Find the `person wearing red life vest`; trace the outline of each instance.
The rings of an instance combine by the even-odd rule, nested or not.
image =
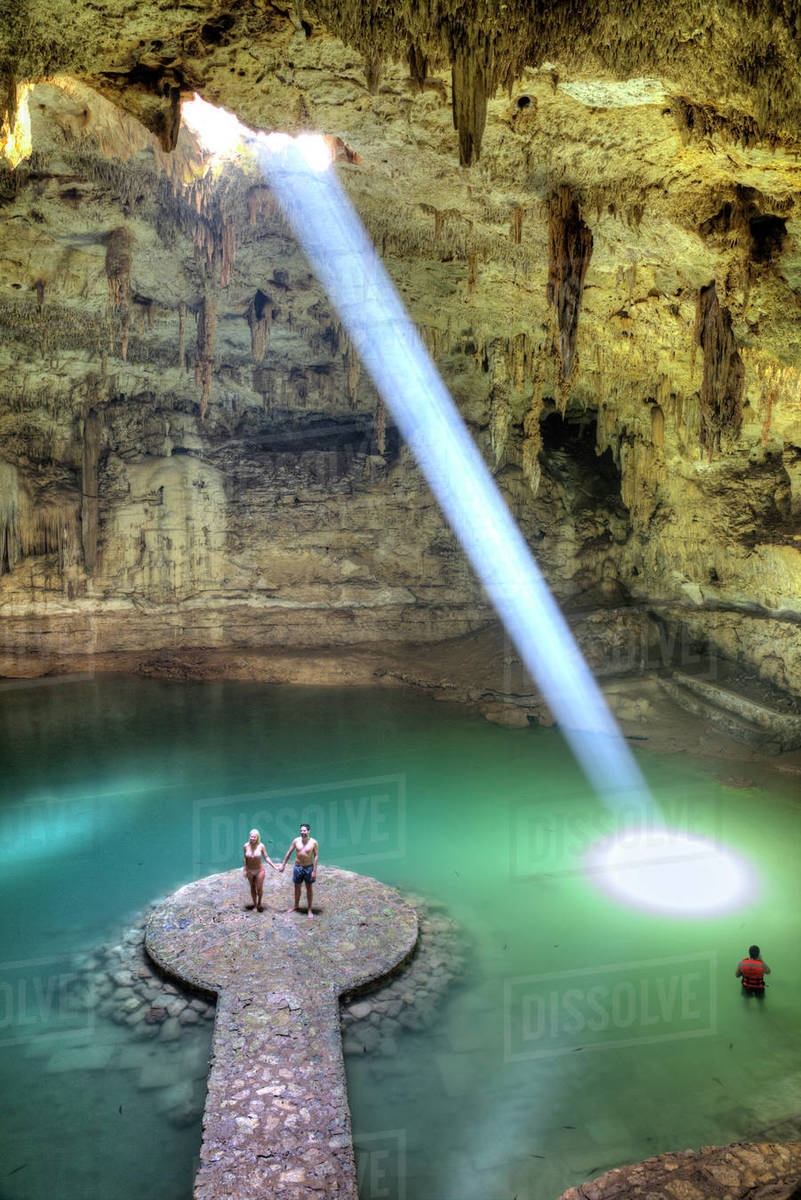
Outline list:
[[[736,969],[736,977],[741,978],[743,994],[763,996],[765,988],[765,976],[771,973],[769,966],[760,959],[760,946],[750,945],[748,957],[741,960]]]

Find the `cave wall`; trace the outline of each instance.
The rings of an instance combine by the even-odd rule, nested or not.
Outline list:
[[[453,84],[439,59],[365,58],[356,37],[271,9],[257,37],[261,82],[233,18],[180,41],[186,76],[167,87],[163,55],[137,51],[147,70],[42,79],[27,96],[34,152],[0,171],[0,584],[6,658],[141,647],[349,644],[433,640],[474,630],[491,617],[480,591],[253,165],[211,162],[171,112],[196,84],[256,125],[326,129],[343,181],[555,593],[568,610],[623,605],[685,620],[695,634],[796,692],[801,538],[800,263],[796,238],[797,146],[786,128],[660,78],[590,78],[568,62],[522,65],[507,94],[489,88],[478,162],[460,164],[449,101]]]
[[[6,281],[0,420],[5,435],[0,475],[4,671],[29,670],[32,657],[51,665],[61,656],[135,650],[423,642],[458,636],[484,625],[493,615],[421,475],[387,418],[352,348],[258,180],[205,177],[185,187],[176,170],[193,179],[193,147],[179,146],[177,167],[137,124],[73,82],[38,86],[31,95],[37,156],[17,172],[4,208],[3,274]],[[604,494],[593,513],[548,472],[535,497],[515,460],[511,429],[502,447],[491,413],[502,376],[514,403],[524,394],[520,339],[476,347],[471,330],[447,339],[433,326],[424,332],[498,476],[504,494],[544,556],[558,594],[596,602],[610,567],[586,530],[605,536],[618,498]],[[214,305],[216,330],[210,344],[208,312]],[[202,376],[206,362],[214,362],[209,388]]]

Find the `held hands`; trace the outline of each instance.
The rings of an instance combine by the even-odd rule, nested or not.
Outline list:
[[[279,872],[283,873],[285,868],[285,864],[283,862],[280,867],[277,868]]]

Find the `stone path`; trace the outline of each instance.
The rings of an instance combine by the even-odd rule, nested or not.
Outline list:
[[[249,909],[249,889],[240,869],[209,877],[181,888],[155,909],[147,925],[145,944],[149,954],[166,971],[200,989],[217,993],[218,1000],[199,1169],[195,1182],[195,1200],[307,1200],[311,1197],[357,1200],[357,1185],[340,1037],[339,996],[390,974],[412,951],[419,935],[416,910],[397,893],[375,880],[334,868],[320,868],[315,886],[315,917],[285,912],[292,899],[291,876],[267,870],[263,914]]]

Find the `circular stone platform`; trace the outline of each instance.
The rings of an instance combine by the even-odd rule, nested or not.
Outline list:
[[[165,971],[195,987],[218,994],[218,1000],[199,1169],[195,1182],[196,1200],[307,1200],[311,1196],[357,1200],[357,1184],[340,1036],[339,996],[385,977],[412,952],[418,937],[417,912],[396,891],[375,880],[336,868],[320,867],[314,887],[314,920],[307,919],[303,891],[300,912],[287,912],[293,898],[291,871],[280,874],[267,867],[262,914],[251,908],[249,886],[240,869],[204,878],[175,892],[152,912],[144,939],[148,953]]]

